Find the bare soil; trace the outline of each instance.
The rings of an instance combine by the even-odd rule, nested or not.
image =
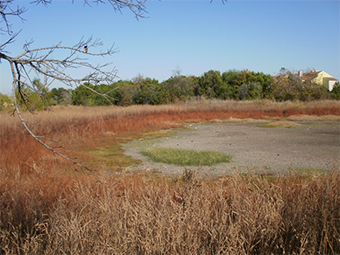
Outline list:
[[[129,171],[141,170],[168,175],[175,175],[182,174],[185,169],[196,170],[198,175],[209,177],[215,177],[230,174],[236,171],[241,172],[251,172],[273,174],[285,174],[292,170],[326,170],[339,169],[340,149],[340,118],[320,118],[314,119],[296,116],[289,119],[279,121],[257,120],[233,120],[229,122],[224,122],[200,124],[189,124],[186,129],[172,130],[174,136],[140,141],[134,141],[124,145],[125,154],[136,159],[140,159],[143,163],[127,169]],[[157,147],[162,147],[201,150],[215,150],[232,156],[232,162],[212,166],[184,167],[152,162],[139,153],[142,149],[150,146]]]

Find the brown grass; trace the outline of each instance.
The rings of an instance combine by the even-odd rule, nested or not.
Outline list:
[[[7,189],[1,191],[1,221],[0,236],[2,251],[9,254],[21,253],[40,254],[209,254],[265,254],[269,253],[280,254],[314,253],[331,254],[339,253],[340,248],[339,243],[340,191],[340,174],[335,173],[324,176],[314,176],[308,179],[295,176],[288,178],[277,178],[270,181],[265,178],[235,175],[217,180],[201,180],[190,177],[168,179],[149,177],[140,174],[128,175],[96,176],[65,178],[51,178],[41,173],[39,177],[18,181],[5,178]]]
[[[258,176],[244,176],[237,174],[219,179],[204,180],[196,178],[193,172],[188,171],[176,178],[152,177],[141,174],[84,174],[76,172],[69,163],[61,160],[57,163],[53,155],[35,142],[22,128],[19,122],[7,113],[0,113],[1,120],[0,141],[0,253],[9,254],[223,254],[313,253],[332,254],[340,253],[339,231],[340,217],[340,173],[336,167],[331,174],[306,177],[297,174],[287,177],[270,178]],[[303,104],[299,103],[247,102],[208,102],[164,106],[102,107],[91,108],[77,107],[53,108],[54,113],[40,112],[35,116],[28,115],[24,117],[32,122],[39,120],[38,124],[32,124],[32,129],[39,134],[60,142],[67,149],[75,149],[67,154],[73,156],[95,147],[112,146],[132,138],[138,138],[143,132],[176,127],[187,120],[208,121],[213,119],[248,118],[269,118],[278,119],[292,115],[340,115],[339,103],[330,101]],[[92,162],[90,156],[83,156],[79,158],[83,163]],[[96,162],[94,166],[107,170],[105,165]]]

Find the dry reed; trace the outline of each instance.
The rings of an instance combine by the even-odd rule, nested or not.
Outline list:
[[[335,254],[340,253],[340,173],[336,167],[331,174],[306,177],[298,175],[273,178],[238,174],[218,179],[205,180],[196,178],[193,172],[187,171],[182,176],[174,178],[152,177],[141,174],[82,174],[74,171],[67,162],[56,162],[54,156],[38,145],[22,128],[19,122],[5,113],[0,113],[1,120],[0,141],[0,253],[5,254],[219,254],[284,254],[297,254],[308,253]],[[155,107],[149,106],[84,108],[76,107],[54,108],[54,113],[42,112],[35,116],[25,116],[28,120],[40,122],[31,126],[36,132],[61,142],[68,148],[83,150],[119,141],[125,137],[148,131],[174,127],[187,120],[206,121],[211,119],[281,117],[300,114],[315,115],[331,114],[339,116],[339,103],[331,101],[305,104],[295,103],[275,103],[263,101],[250,103],[232,102],[207,102]]]
[[[339,239],[340,197],[340,174],[335,172],[329,175],[314,176],[308,179],[297,176],[275,178],[271,180],[259,177],[243,176],[237,174],[217,180],[200,180],[192,176],[172,179],[148,177],[141,174],[127,175],[78,176],[63,182],[58,178],[58,188],[53,185],[46,187],[48,178],[40,173],[42,180],[35,181],[43,184],[30,191],[22,182],[6,180],[13,185],[10,189],[2,190],[0,200],[2,205],[0,227],[1,250],[6,254],[174,254],[291,254],[310,253],[335,254],[340,251]],[[53,194],[44,194],[51,189],[56,189]],[[33,178],[26,181],[33,182]]]

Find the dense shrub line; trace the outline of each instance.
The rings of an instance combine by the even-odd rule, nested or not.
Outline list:
[[[275,77],[262,73],[245,70],[239,71],[232,70],[221,73],[218,71],[210,70],[199,77],[189,76],[178,76],[172,77],[165,81],[160,83],[156,80],[139,76],[130,81],[119,81],[110,85],[100,85],[94,86],[89,84],[92,88],[101,93],[107,93],[113,99],[112,103],[119,105],[148,104],[156,105],[188,100],[193,98],[246,100],[265,99],[280,101],[292,100],[309,101],[322,99],[339,98],[339,85],[336,85],[333,91],[329,92],[326,87],[314,83],[313,80],[317,73],[313,71],[306,71],[302,77],[285,69]],[[106,99],[98,95],[92,93],[85,88],[80,86],[72,92],[71,103],[77,105],[106,105],[111,104]]]
[[[263,73],[245,70],[239,71],[232,70],[221,73],[218,71],[211,70],[198,77],[176,75],[160,83],[158,80],[140,76],[135,77],[131,80],[120,80],[109,85],[100,84],[96,85],[85,83],[83,84],[100,93],[97,94],[87,88],[80,86],[74,89],[54,88],[49,92],[39,80],[34,80],[32,86],[42,95],[44,100],[35,92],[31,91],[24,91],[27,98],[26,104],[27,108],[42,109],[48,105],[66,105],[68,104],[90,106],[110,105],[111,104],[123,106],[146,104],[156,105],[173,103],[195,99],[247,100],[268,99],[278,101],[294,100],[303,101],[309,101],[323,99],[334,99],[339,100],[340,96],[340,87],[338,82],[330,93],[323,85],[314,84],[313,80],[317,73],[314,71],[306,71],[303,76],[291,72],[284,69],[279,74],[274,77]],[[0,94],[0,110],[12,104],[11,99],[7,96]],[[18,101],[22,101],[22,97],[18,97]],[[105,94],[106,98],[100,95]]]
[[[188,100],[194,98],[219,99],[224,100],[228,99],[241,100],[269,99],[279,101],[294,100],[307,101],[325,99],[339,99],[339,85],[336,85],[332,92],[329,92],[325,86],[316,84],[312,81],[316,76],[316,72],[311,71],[306,73],[303,77],[288,71],[284,71],[275,77],[257,72],[257,73],[246,70],[238,71],[233,70],[221,73],[218,71],[210,70],[199,77],[189,76],[178,76],[172,77],[165,81],[160,83],[156,79],[137,77],[130,81],[119,81],[110,85],[100,85],[94,86],[90,84],[86,84],[95,90],[101,93],[107,93],[112,99],[112,103],[125,106],[136,104],[153,104],[151,105],[165,104]],[[110,105],[109,101],[99,95],[90,92],[84,87],[81,86],[72,91],[71,103],[77,105]]]

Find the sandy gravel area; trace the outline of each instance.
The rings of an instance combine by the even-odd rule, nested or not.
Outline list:
[[[236,122],[200,124],[191,124],[185,129],[172,130],[174,136],[140,141],[134,141],[124,145],[125,154],[142,161],[142,164],[126,169],[130,170],[137,170],[157,172],[169,175],[179,175],[186,169],[197,170],[197,174],[209,177],[214,177],[229,174],[235,171],[241,172],[278,173],[286,173],[292,169],[320,169],[329,170],[335,167],[339,168],[340,150],[340,119],[306,120],[293,119],[282,121],[264,121],[244,120]],[[151,162],[139,153],[145,147],[161,147],[203,150],[215,150],[232,156],[232,162],[208,167],[185,167]],[[260,127],[264,124],[278,124],[283,126],[275,127]]]

